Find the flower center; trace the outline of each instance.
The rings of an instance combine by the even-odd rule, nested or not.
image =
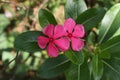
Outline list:
[[[70,33],[68,33],[68,37],[71,38],[72,36],[72,34]]]
[[[52,42],[54,41],[54,38],[49,38],[49,41]]]

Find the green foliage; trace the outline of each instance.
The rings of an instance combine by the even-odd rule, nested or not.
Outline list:
[[[106,52],[100,52],[102,53],[98,54],[99,58],[106,59],[110,59],[111,58],[111,54],[109,52],[105,51]]]
[[[78,52],[72,51],[74,50],[70,50],[66,52],[65,53],[65,54],[73,63],[81,65],[84,61],[84,55],[83,51]]]
[[[103,78],[100,80],[107,80],[105,79],[112,80],[119,80],[120,78],[120,59],[112,58],[112,59],[105,61],[104,62],[105,66]]]
[[[43,34],[39,31],[27,31],[29,32],[25,32],[17,36],[14,43],[14,46],[16,50],[20,50],[30,52],[34,52],[42,50],[38,47],[37,42],[37,37]]]
[[[90,9],[89,9],[84,12],[77,17],[76,22],[79,24],[83,24],[85,28],[86,31],[93,29],[92,28],[97,26],[100,22],[104,16],[104,15],[106,11],[102,8],[92,8]],[[86,17],[86,15],[87,15],[87,16]]]
[[[119,65],[120,57],[120,45],[120,35],[118,31],[118,30],[120,26],[120,4],[117,4],[110,8],[111,5],[104,8],[108,8],[105,10],[103,7],[98,7],[87,9],[87,7],[84,1],[85,0],[68,0],[66,1],[65,10],[65,18],[72,18],[77,21],[75,22],[78,24],[83,24],[85,28],[85,34],[86,32],[85,39],[85,45],[84,49],[78,52],[76,52],[71,49],[58,56],[57,58],[47,58],[47,59],[43,56],[44,52],[41,54],[41,58],[43,62],[43,63],[39,65],[38,69],[37,74],[40,78],[44,78],[47,79],[56,77],[62,74],[66,77],[67,80],[119,80],[120,78],[120,63]],[[18,50],[24,51],[31,52],[33,53],[37,51],[41,51],[41,50],[38,46],[36,41],[38,36],[43,35],[40,31],[29,31],[21,34],[16,37],[14,44],[15,49]],[[46,25],[51,24],[57,25],[55,18],[52,13],[44,9],[41,9],[38,14],[39,22],[40,24],[43,29]],[[16,73],[17,74],[26,72],[27,69],[24,65],[17,68]],[[30,66],[33,66],[35,62],[35,55],[30,55],[31,59]],[[25,67],[24,71],[20,70]],[[6,25],[7,27],[8,23],[5,23]],[[116,33],[117,31],[117,36],[116,37]]]
[[[101,46],[102,53],[106,52],[111,53],[112,53],[112,57],[115,56],[120,58],[120,53],[119,55],[120,49],[119,50],[120,45],[120,35],[117,36],[111,39],[102,45]]]
[[[42,28],[43,27],[44,27],[49,24],[53,24],[56,25],[57,23],[52,13],[44,9],[41,9],[39,12],[38,19],[39,17],[39,22]]]
[[[65,70],[69,68],[70,62],[64,55],[61,55],[56,58],[50,58],[45,61],[40,67],[38,73],[39,76],[43,78],[51,78],[56,77],[61,74],[64,73]]]
[[[61,4],[65,4],[66,0],[49,0],[48,3],[48,5],[47,6],[50,11],[53,11],[60,7]]]
[[[80,65],[72,64],[70,65],[70,68],[66,71],[65,75],[66,75],[66,78],[67,80],[90,80],[90,72],[88,68],[88,65],[87,62],[84,62],[82,65],[79,66]],[[78,75],[78,73],[80,74]],[[79,77],[78,77],[79,76]],[[79,79],[78,79],[79,78]]]
[[[119,29],[120,25],[119,24],[120,20],[119,16],[120,18],[120,4],[117,4],[111,8],[105,15],[101,23],[100,28],[98,40],[99,40],[99,44],[103,43],[110,39],[117,30]]]
[[[10,23],[9,19],[3,14],[0,14],[0,34]]]
[[[116,47],[119,47],[120,43],[119,41],[120,41],[120,35],[119,35],[111,39],[105,43],[101,46],[102,52],[106,51],[113,52],[113,53],[119,52],[120,50],[117,48]],[[115,50],[115,49],[118,49],[118,50]],[[114,50],[113,50],[114,49]]]
[[[96,55],[93,57],[92,64],[93,72],[94,80],[100,80],[103,74],[103,68],[104,70],[103,66],[103,63],[102,62],[98,57],[98,55]]]
[[[85,0],[67,0],[65,8],[65,18],[70,18],[77,19],[77,18],[80,14],[86,10],[87,10],[87,7],[84,1]]]
[[[27,73],[28,67],[28,66],[24,64],[17,64],[19,65],[16,71],[15,72],[16,75],[25,75],[26,71]]]

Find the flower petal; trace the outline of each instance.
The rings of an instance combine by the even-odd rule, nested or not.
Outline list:
[[[64,24],[64,26],[65,30],[67,30],[70,34],[72,32],[74,27],[75,27],[76,23],[75,22],[72,18],[70,18],[66,20]]]
[[[85,33],[83,25],[77,24],[79,25],[75,25],[77,26],[74,28],[73,36],[76,37],[82,37],[80,38],[84,37]]]
[[[68,38],[64,37],[59,39],[54,41],[54,42],[58,47],[59,48],[61,49],[59,50],[65,51],[69,49],[70,43]]]
[[[84,46],[84,41],[78,38],[74,38],[74,37],[71,39],[72,43],[72,49],[75,51],[80,51]]]
[[[54,34],[54,38],[58,38],[61,37],[65,35],[65,31],[63,26],[62,25],[58,25],[55,27]]]
[[[37,39],[38,46],[43,49],[44,49],[49,41],[49,39],[43,36],[39,36]]]
[[[48,25],[43,29],[43,33],[48,36],[51,37],[53,36],[53,32],[55,27],[53,26],[55,25],[50,24]]]
[[[55,45],[53,43],[49,43],[48,47],[47,48],[47,52],[50,57],[57,57],[59,52]]]

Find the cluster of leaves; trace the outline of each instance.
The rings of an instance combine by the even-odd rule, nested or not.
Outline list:
[[[120,4],[116,4],[110,8],[111,9],[106,10],[102,7],[87,8],[86,4],[85,4],[84,0],[68,0],[66,1],[65,12],[65,18],[73,18],[76,22],[78,24],[83,24],[85,28],[86,33],[85,40],[85,46],[83,50],[79,52],[75,52],[71,50],[66,52],[65,52],[58,57],[56,58],[50,58],[44,59],[45,61],[38,67],[37,74],[40,78],[50,79],[56,77],[60,75],[62,76],[64,75],[66,79],[67,80],[119,80],[120,78],[120,53],[119,55],[120,49],[119,50],[120,41],[119,25],[120,21]],[[15,49],[19,51],[26,51],[30,53],[34,53],[35,52],[40,51],[42,56],[43,50],[38,47],[36,39],[39,36],[43,34],[39,31],[28,31],[23,33],[16,37],[14,44]],[[56,26],[57,22],[55,18],[52,13],[47,10],[43,9],[40,9],[38,18],[39,16],[39,21],[42,28],[49,24],[54,24]],[[20,70],[26,66],[22,66],[17,72],[22,71]],[[33,57],[32,59],[31,66],[34,62],[34,58]],[[23,70],[26,71],[27,69]]]
[[[0,0],[0,80],[4,80],[13,79],[19,80],[40,79],[40,76],[38,79],[38,76],[36,74],[36,70],[39,69],[38,66],[42,61],[44,57],[43,56],[42,58],[40,53],[41,52],[36,52],[33,54],[28,52],[24,52],[25,49],[26,51],[26,48],[18,53],[20,54],[18,55],[16,55],[16,51],[17,52],[14,48],[14,41],[16,36],[21,33],[26,31],[39,29],[40,31],[40,26],[38,21],[37,20],[37,12],[40,8],[47,7],[49,6],[49,10],[50,9],[54,8],[48,5],[53,4],[47,0],[12,0],[13,1],[5,0]],[[38,51],[40,50],[39,49],[37,45],[35,48],[35,52],[38,49]],[[58,5],[54,5],[54,7],[58,6],[61,3],[57,3]],[[29,47],[28,49],[33,49]],[[42,34],[40,33],[38,32],[38,34]],[[21,44],[23,43],[18,42]],[[35,44],[36,46],[36,43],[32,43]],[[37,38],[37,35],[36,36]]]
[[[59,57],[51,59],[47,59],[40,67],[40,69],[38,72],[39,76],[45,78],[50,78],[55,77],[63,73],[65,74],[67,80],[94,80],[107,80],[105,79],[112,80],[119,80],[120,78],[120,69],[119,71],[120,66],[119,61],[120,59],[119,40],[120,35],[114,36],[120,26],[119,25],[120,17],[119,19],[120,13],[120,4],[117,4],[115,5],[106,12],[104,9],[105,8],[98,8],[100,7],[87,9],[87,7],[84,1],[82,0],[67,0],[65,8],[65,17],[68,18],[73,18],[79,24],[83,24],[85,28],[86,33],[85,42],[86,44],[83,50],[79,52],[75,52],[71,50],[64,53],[66,55],[60,55]],[[30,31],[32,32],[27,32],[20,35],[16,38],[15,43],[15,48],[19,50],[32,51],[30,52],[38,51],[36,42],[36,37],[43,34],[39,34],[41,33],[36,31]],[[41,9],[39,12],[39,21],[42,27],[44,27],[48,24],[54,24],[56,25],[57,23],[53,15],[48,11],[44,9]],[[20,41],[22,43],[26,45],[23,45],[19,44]],[[65,56],[67,57],[65,60]]]

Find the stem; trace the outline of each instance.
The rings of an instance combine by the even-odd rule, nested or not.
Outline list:
[[[80,80],[80,68],[81,64],[79,64],[78,67],[78,80]]]
[[[8,65],[15,60],[16,60],[19,54],[19,50],[16,54],[15,58],[11,60],[8,64]]]
[[[15,60],[17,59],[19,55],[19,51],[17,51],[15,58],[14,58],[9,62],[8,63],[3,69],[4,71],[9,65],[10,64]]]

